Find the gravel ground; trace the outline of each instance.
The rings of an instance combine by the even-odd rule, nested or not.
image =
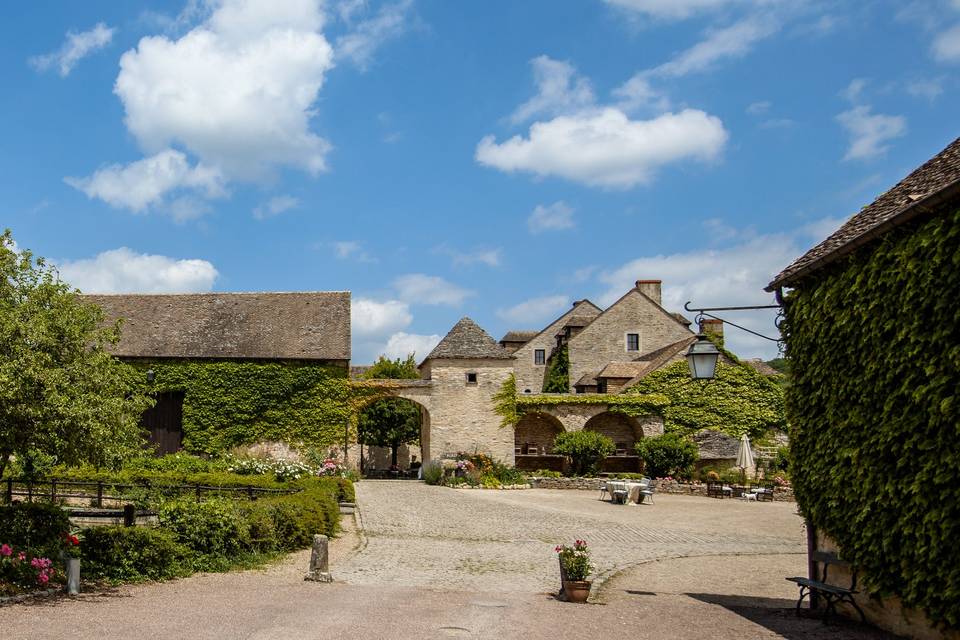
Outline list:
[[[309,552],[295,554],[265,570],[203,575],[160,584],[132,585],[69,598],[59,597],[0,607],[0,636],[3,640],[73,638],[99,640],[132,638],[249,639],[454,637],[543,640],[645,638],[799,638],[852,640],[890,637],[848,623],[830,625],[792,614],[795,591],[782,577],[804,572],[801,524],[791,504],[753,504],[678,496],[658,496],[656,506],[624,507],[598,502],[592,492],[534,491],[456,491],[407,482],[364,482],[357,486],[364,532],[357,532],[346,519],[346,533],[331,545],[331,562],[336,584],[304,583]],[[588,605],[561,604],[550,595],[558,585],[553,544],[577,537],[590,539],[599,565],[609,577]]]

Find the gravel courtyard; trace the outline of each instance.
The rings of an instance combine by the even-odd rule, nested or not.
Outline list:
[[[578,538],[588,540],[600,577],[652,559],[725,554],[805,554],[805,533],[794,503],[758,503],[667,495],[656,495],[654,505],[625,506],[597,500],[598,493],[583,491],[536,490],[508,491],[457,490],[411,482],[365,481],[356,486],[365,540],[364,550],[342,566],[333,568],[335,577],[350,584],[387,584],[481,591],[547,591],[558,586],[555,546]],[[797,555],[797,571],[803,572],[805,559]]]
[[[657,496],[656,505],[631,507],[599,502],[595,493],[575,491],[471,491],[432,487],[413,482],[365,481],[357,484],[359,519],[344,517],[345,533],[330,545],[334,584],[303,582],[310,551],[294,553],[282,562],[262,570],[200,575],[165,583],[132,585],[0,606],[0,637],[4,640],[168,638],[193,640],[374,639],[400,636],[422,638],[490,638],[535,640],[731,638],[837,640],[882,640],[891,636],[844,621],[828,626],[815,619],[795,616],[791,610],[797,590],[782,577],[805,572],[804,533],[793,503],[749,503],[682,496]],[[604,583],[589,605],[571,605],[552,598],[559,580],[553,545],[579,537],[589,540]]]

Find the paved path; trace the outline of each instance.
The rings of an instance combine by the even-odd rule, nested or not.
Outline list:
[[[159,584],[137,585],[0,607],[0,639],[7,640],[235,639],[258,640],[421,638],[484,638],[536,640],[733,638],[835,640],[879,640],[888,636],[852,625],[825,626],[817,620],[796,618],[789,609],[795,591],[782,577],[803,572],[802,531],[792,504],[753,504],[678,496],[659,496],[654,507],[621,507],[598,502],[593,492],[529,491],[511,492],[455,491],[411,482],[363,482],[357,486],[366,536],[359,536],[347,519],[347,532],[330,546],[336,584],[303,582],[310,552],[300,552],[265,570],[203,575]],[[641,563],[610,578],[589,606],[560,603],[547,593],[558,586],[553,544],[576,537],[590,539],[600,568],[608,572],[615,567]],[[692,553],[697,558],[669,558]]]
[[[547,591],[558,586],[555,546],[578,538],[588,540],[599,575],[604,576],[634,564],[658,558],[726,554],[805,553],[805,534],[793,503],[753,503],[669,495],[656,496],[656,505],[625,506],[598,501],[595,492],[546,490],[502,491],[454,490],[417,483],[365,481],[357,485],[358,501],[367,542],[363,551],[341,567],[334,567],[334,577],[352,584],[386,584],[481,591]]]

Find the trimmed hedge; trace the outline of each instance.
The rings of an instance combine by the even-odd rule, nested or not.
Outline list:
[[[836,541],[845,557],[862,569],[867,588],[876,593],[898,595],[906,606],[923,609],[931,619],[946,626],[960,628],[960,467],[956,456],[960,448],[960,401],[960,345],[957,341],[960,291],[960,210],[899,227],[802,283],[786,297],[784,329],[792,378],[787,393],[791,448],[791,478],[801,510],[816,527]]]
[[[162,580],[189,575],[192,567],[189,550],[176,542],[173,534],[166,530],[141,527],[108,526],[85,529],[81,546],[83,579],[89,578],[125,582],[134,582],[148,580]]]

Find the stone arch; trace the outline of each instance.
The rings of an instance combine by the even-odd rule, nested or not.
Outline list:
[[[413,445],[405,445],[401,448],[400,465],[401,469],[406,469],[408,464],[412,461],[412,456],[416,456],[419,463],[424,464],[430,460],[430,428],[431,390],[429,385],[419,380],[388,379],[368,381],[378,387],[382,394],[373,395],[365,400],[364,404],[385,398],[397,398],[410,402],[419,408],[421,417],[420,438],[419,446]],[[381,448],[370,445],[367,450],[362,456],[368,464],[372,461],[377,469],[385,469],[384,460],[389,467],[388,455]]]
[[[514,430],[515,451],[516,455],[548,455],[552,453],[553,443],[556,436],[564,431],[564,426],[558,418],[546,413],[525,413],[517,423]]]
[[[601,468],[606,471],[615,471],[634,472],[639,471],[639,459],[635,453],[634,446],[643,436],[643,430],[639,422],[634,418],[624,414],[607,411],[591,417],[584,426],[584,430],[595,431],[612,439],[616,446],[615,455],[607,458]]]

